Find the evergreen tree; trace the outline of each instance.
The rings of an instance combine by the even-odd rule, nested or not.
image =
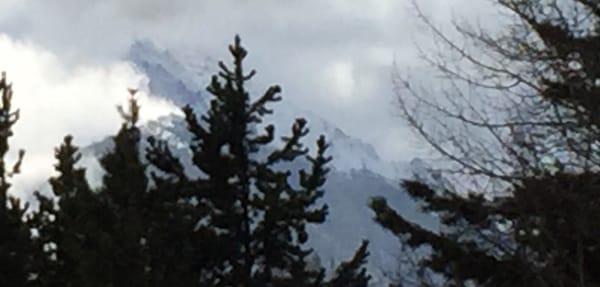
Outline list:
[[[35,240],[37,249],[42,255],[37,258],[36,271],[39,275],[38,283],[42,286],[90,286],[88,280],[96,272],[95,259],[101,256],[95,246],[98,239],[102,238],[98,224],[98,220],[102,214],[97,196],[92,192],[85,177],[85,168],[75,167],[81,157],[77,146],[73,145],[71,136],[66,136],[60,147],[56,148],[55,155],[58,162],[55,166],[58,175],[49,179],[53,194],[52,198],[36,192],[40,206],[38,211],[34,213],[30,221],[31,228],[37,230],[38,235]]]
[[[193,200],[193,184],[186,176],[183,165],[173,154],[164,141],[159,141],[149,136],[146,157],[153,169],[151,173],[152,185],[149,191],[148,209],[152,211],[145,217],[148,222],[148,246],[150,254],[150,286],[203,286],[204,278],[201,270],[206,270],[215,263],[211,258],[215,258],[214,254],[220,252],[218,246],[207,244],[216,242],[207,238],[206,229],[200,229],[197,225],[198,218],[202,218],[202,214],[207,214]]]
[[[273,125],[265,125],[263,134],[257,132],[263,116],[272,112],[265,105],[278,100],[279,87],[272,87],[259,99],[252,101],[243,86],[254,74],[245,75],[241,62],[246,55],[238,37],[230,48],[235,68],[233,72],[221,63],[223,85],[215,76],[208,89],[214,96],[209,113],[200,122],[191,108],[184,108],[188,127],[194,138],[190,145],[194,164],[203,174],[200,178],[189,177],[180,161],[174,156],[165,142],[149,137],[146,158],[152,166],[150,174],[153,184],[149,185],[145,165],[139,157],[141,132],[137,126],[139,108],[132,89],[127,112],[120,108],[124,122],[118,134],[113,138],[114,148],[99,160],[104,169],[103,186],[96,192],[92,191],[85,178],[85,169],[76,166],[81,156],[69,135],[55,152],[57,176],[50,178],[53,197],[35,193],[41,207],[29,217],[28,226],[23,222],[24,210],[14,198],[0,215],[8,215],[8,237],[2,237],[0,251],[11,273],[1,273],[0,282],[20,286],[28,283],[34,286],[290,286],[364,286],[369,279],[361,267],[367,255],[365,241],[351,261],[342,265],[331,282],[324,282],[324,269],[307,265],[307,258],[313,251],[305,246],[308,239],[306,225],[324,222],[328,206],[316,204],[322,196],[330,159],[326,154],[328,146],[323,135],[317,140],[317,153],[311,157],[301,141],[308,133],[305,119],[297,119],[293,125],[291,135],[282,138],[283,145],[279,148],[268,146],[275,138]],[[282,164],[294,161],[305,156],[310,168],[298,170],[298,182],[292,182],[292,171],[281,168]],[[18,114],[10,112],[10,92],[4,92],[4,106],[12,121],[7,126],[5,145]],[[8,189],[5,172],[0,174],[1,184]],[[30,241],[29,228],[35,229],[34,246]],[[18,172],[20,159],[10,173]]]
[[[600,279],[594,269],[600,260],[598,224],[600,216],[597,210],[598,202],[597,173],[576,174],[555,174],[527,179],[513,190],[512,196],[495,200],[486,199],[480,194],[471,194],[465,198],[446,190],[436,191],[419,182],[408,181],[403,185],[413,197],[423,202],[424,210],[440,214],[443,223],[449,227],[446,231],[438,233],[419,226],[405,219],[388,206],[384,199],[376,198],[371,204],[378,222],[401,238],[409,238],[404,241],[413,247],[431,246],[434,251],[430,257],[421,262],[422,266],[443,275],[451,281],[450,286],[460,286],[470,281],[482,286],[595,286]]]
[[[255,155],[274,139],[274,126],[268,125],[263,134],[256,134],[256,126],[262,122],[262,116],[273,112],[267,108],[267,104],[280,100],[278,86],[270,87],[262,97],[252,102],[244,85],[256,72],[244,73],[242,63],[248,52],[240,45],[240,40],[238,36],[230,47],[235,69],[231,70],[224,64],[220,63],[222,83],[215,75],[207,89],[214,97],[208,115],[202,118],[206,125],[199,123],[196,116],[189,108],[185,108],[186,119],[194,138],[193,152],[194,162],[207,177],[203,183],[205,187],[201,198],[209,204],[208,225],[215,228],[222,247],[221,282],[217,285],[230,286],[267,286],[276,282],[293,281],[297,284],[314,284],[319,280],[320,274],[310,274],[304,271],[306,254],[310,252],[300,245],[306,241],[305,223],[321,223],[325,218],[327,206],[312,209],[315,202],[323,193],[318,189],[324,182],[326,171],[322,166],[330,159],[323,156],[326,146],[323,139],[319,148],[319,158],[313,162],[315,174],[303,176],[303,189],[294,190],[289,181],[290,171],[276,171],[273,166],[282,161],[291,161],[307,153],[299,140],[307,134],[304,119],[298,119],[292,128],[292,136],[283,138],[284,147],[271,152],[266,159],[260,159]]]
[[[31,284],[31,280],[36,274],[32,274],[34,249],[31,240],[31,235],[29,229],[25,223],[24,218],[27,206],[22,206],[19,199],[8,194],[10,186],[9,177],[19,172],[20,166],[25,151],[19,151],[19,156],[15,164],[11,167],[7,161],[6,157],[9,150],[9,139],[13,134],[12,130],[13,126],[19,118],[19,110],[13,111],[11,105],[13,93],[11,84],[7,83],[5,73],[3,73],[0,82],[1,103],[0,110],[0,286],[27,286]]]
[[[119,110],[124,120],[120,130],[113,139],[114,149],[100,158],[100,163],[104,170],[103,185],[99,192],[102,208],[106,214],[100,220],[102,231],[109,235],[99,248],[103,253],[100,259],[105,262],[97,271],[101,277],[98,284],[117,286],[144,286],[147,282],[148,265],[146,225],[146,213],[148,180],[146,176],[146,165],[140,160],[140,147],[141,133],[137,125],[139,118],[139,106],[134,96],[136,91],[131,89],[127,112],[119,106]]]
[[[251,99],[245,85],[254,76],[255,72],[245,73],[242,63],[247,53],[236,36],[234,44],[229,47],[233,60],[233,69],[220,62],[220,73],[212,78],[207,90],[213,97],[209,111],[199,119],[191,107],[187,106],[183,109],[192,139],[190,146],[193,164],[203,175],[197,179],[186,176],[182,165],[170,151],[167,144],[151,138],[147,157],[154,167],[160,171],[153,176],[157,188],[168,190],[179,200],[176,210],[185,211],[193,220],[194,230],[189,237],[197,240],[191,248],[198,256],[194,265],[201,286],[323,286],[324,271],[320,268],[309,268],[306,261],[312,250],[303,246],[308,239],[306,225],[324,222],[327,212],[327,205],[318,205],[317,201],[323,194],[323,188],[328,170],[327,163],[332,159],[324,154],[328,146],[323,136],[317,142],[317,154],[310,157],[301,140],[309,133],[304,119],[297,119],[293,125],[291,135],[282,138],[283,146],[274,149],[271,144],[275,138],[274,125],[264,125],[263,117],[273,112],[266,106],[281,99],[278,95],[282,90],[277,86],[272,86],[258,99]],[[309,170],[299,170],[299,182],[292,182],[292,172],[281,168],[282,164],[300,159],[306,157],[311,166]],[[193,212],[188,208],[193,201]]]

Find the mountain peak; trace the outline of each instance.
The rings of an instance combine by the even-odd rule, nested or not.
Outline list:
[[[160,97],[171,101],[178,106],[190,105],[194,107],[202,109],[206,108],[206,101],[202,91],[203,75],[195,75],[177,60],[169,51],[160,49],[152,42],[148,40],[139,40],[134,42],[130,48],[126,58],[141,72],[147,76],[149,81],[149,88],[153,96]]]

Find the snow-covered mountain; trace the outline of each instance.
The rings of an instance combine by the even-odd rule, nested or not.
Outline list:
[[[286,105],[285,97],[283,101],[272,106],[276,113],[267,120],[276,126],[276,134],[281,135],[288,133],[291,125],[296,117],[303,117],[308,120],[310,132],[305,143],[310,148],[320,134],[325,134],[331,145],[329,154],[333,156],[332,169],[325,187],[326,191],[323,201],[330,206],[330,213],[325,223],[317,226],[311,226],[309,245],[315,249],[321,264],[330,271],[341,261],[350,257],[363,239],[370,240],[370,254],[368,268],[373,277],[372,286],[387,286],[390,279],[388,274],[395,274],[398,270],[400,251],[398,239],[373,222],[373,213],[367,206],[370,198],[374,196],[385,196],[389,203],[408,218],[435,230],[439,229],[433,216],[424,214],[419,211],[418,206],[399,186],[399,179],[409,177],[413,171],[422,169],[422,163],[418,161],[406,162],[389,162],[381,158],[372,146],[344,132],[333,124],[306,110],[310,108]],[[204,90],[209,74],[204,71],[198,71],[185,66],[167,51],[160,51],[149,42],[141,40],[133,45],[128,55],[128,60],[132,62],[139,71],[147,75],[151,95],[170,100],[177,105],[189,104],[195,108],[199,115],[206,109],[209,98]],[[167,140],[176,153],[181,157],[190,159],[187,144],[189,137],[182,117],[178,115],[170,115],[148,123],[141,128],[144,134]],[[106,140],[83,149],[85,165],[90,166],[92,184],[99,182],[100,168],[95,159],[110,148],[110,141]],[[191,167],[191,161],[183,162]]]
[[[200,91],[204,88],[198,85],[202,82],[197,80],[205,78],[205,71],[194,71],[198,74],[193,74],[181,64],[167,51],[159,51],[150,41],[136,41],[131,47],[127,56],[127,60],[132,62],[135,66],[149,77],[149,88],[155,96],[167,98],[179,107],[188,104],[193,104],[199,107],[206,102],[201,100],[202,96]],[[203,105],[202,108],[207,108]]]

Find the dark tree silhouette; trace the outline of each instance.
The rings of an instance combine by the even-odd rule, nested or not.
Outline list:
[[[141,132],[137,126],[140,107],[135,98],[135,90],[131,90],[127,111],[120,107],[119,111],[124,121],[117,135],[113,137],[114,148],[99,159],[104,170],[103,185],[100,189],[98,196],[105,214],[101,221],[101,229],[108,237],[101,247],[103,252],[102,259],[105,263],[98,267],[102,274],[102,284],[109,284],[113,286],[145,286],[148,280],[149,266],[149,261],[147,241],[147,198],[148,180],[146,174],[146,165],[141,160],[140,144],[141,140]]]
[[[36,265],[40,286],[92,286],[90,278],[95,278],[98,271],[95,260],[103,256],[96,248],[99,241],[107,235],[102,234],[98,221],[104,214],[99,203],[98,197],[93,193],[85,177],[86,169],[76,166],[81,157],[77,146],[73,145],[73,140],[72,136],[66,136],[62,144],[54,151],[57,162],[55,166],[58,175],[49,179],[53,192],[52,196],[47,196],[40,193],[35,193],[39,203],[39,209],[33,213],[29,222],[30,226],[37,231],[38,235],[34,240],[37,249],[41,254],[37,259]]]
[[[279,145],[275,144],[275,126],[263,124],[264,117],[273,112],[267,105],[280,100],[280,87],[272,86],[256,100],[250,97],[245,85],[256,72],[245,73],[242,64],[247,53],[237,36],[229,49],[233,58],[233,69],[219,62],[220,71],[212,80],[207,89],[213,97],[208,113],[199,118],[189,106],[183,109],[188,130],[193,137],[189,145],[193,167],[186,168],[171,150],[167,142],[150,137],[147,146],[142,150],[142,133],[138,125],[140,107],[135,97],[137,90],[129,89],[130,96],[127,108],[118,107],[124,122],[117,134],[111,138],[112,148],[98,159],[104,171],[101,185],[96,191],[91,188],[85,177],[86,169],[77,166],[81,155],[71,136],[67,136],[55,152],[57,174],[49,179],[53,194],[34,193],[40,208],[28,214],[17,199],[6,195],[9,188],[8,177],[19,172],[23,151],[10,170],[5,162],[12,127],[18,118],[18,112],[11,111],[12,90],[3,77],[0,83],[3,104],[0,108],[0,231],[0,286],[81,287],[243,286],[247,287],[282,286],[367,286],[369,278],[364,267],[368,254],[365,240],[352,259],[339,266],[331,280],[325,280],[325,270],[320,266],[311,266],[308,259],[314,251],[305,245],[308,240],[307,225],[325,222],[328,206],[320,202],[331,159],[326,153],[329,146],[323,135],[316,142],[316,150],[312,155],[302,142],[308,132],[307,121],[301,118],[295,120],[288,136],[281,137]],[[189,168],[195,168],[201,176],[191,176]],[[298,170],[283,168],[297,162]]]
[[[0,285],[7,286],[27,286],[32,283],[30,279],[37,274],[32,274],[34,259],[34,249],[30,237],[30,231],[24,221],[27,205],[23,206],[19,199],[8,194],[11,185],[8,178],[13,175],[19,173],[24,151],[20,149],[17,160],[12,167],[7,161],[7,156],[9,149],[9,139],[13,134],[12,128],[19,118],[19,110],[14,111],[11,106],[13,94],[12,85],[7,82],[4,71],[0,80],[0,94],[1,98],[0,115]]]
[[[233,69],[219,62],[220,72],[212,80],[207,90],[213,97],[209,111],[199,119],[190,106],[183,109],[192,139],[190,146],[193,164],[203,175],[197,179],[188,178],[179,160],[174,157],[167,144],[151,138],[149,142],[148,159],[160,172],[154,174],[159,186],[173,191],[184,205],[188,202],[194,202],[195,210],[188,213],[196,223],[195,232],[191,237],[199,239],[191,249],[198,252],[196,267],[202,269],[200,281],[203,286],[320,286],[324,284],[324,270],[318,266],[308,266],[307,257],[313,252],[304,245],[308,238],[305,225],[323,223],[327,213],[327,206],[316,203],[322,195],[330,158],[325,155],[328,145],[322,136],[317,142],[317,153],[313,156],[307,156],[308,151],[301,142],[308,132],[305,119],[297,119],[292,126],[291,136],[282,137],[283,146],[274,149],[271,144],[275,138],[274,125],[263,125],[264,116],[273,112],[267,105],[280,100],[280,87],[272,86],[260,97],[252,100],[246,88],[246,84],[256,72],[245,73],[242,63],[247,53],[236,36],[234,44],[229,47],[233,60]],[[291,171],[282,169],[279,164],[299,160],[305,156],[310,165],[310,169],[299,171],[299,182],[294,184]]]

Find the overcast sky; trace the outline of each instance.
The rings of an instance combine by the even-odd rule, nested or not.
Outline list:
[[[394,60],[405,72],[420,67],[415,42],[426,46],[428,34],[418,22],[409,0],[344,1],[340,0],[288,1],[113,0],[0,0],[0,70],[5,70],[14,84],[16,105],[23,111],[13,142],[13,148],[25,148],[29,154],[23,168],[27,173],[25,177],[46,175],[52,168],[52,150],[67,132],[73,134],[80,145],[85,145],[117,130],[120,121],[114,107],[124,102],[127,87],[145,87],[145,77],[137,72],[123,59],[132,42],[138,39],[149,39],[161,48],[169,50],[182,57],[221,59],[227,57],[226,45],[239,33],[250,53],[248,61],[259,73],[253,86],[259,88],[271,84],[280,84],[284,90],[284,104],[299,105],[335,123],[349,134],[373,144],[381,155],[389,159],[409,160],[419,151],[418,143],[397,116],[390,77]],[[486,0],[417,0],[425,13],[442,27],[453,17],[458,17],[493,22],[493,11]],[[156,102],[141,95],[146,119],[171,112],[174,108],[162,102]]]

